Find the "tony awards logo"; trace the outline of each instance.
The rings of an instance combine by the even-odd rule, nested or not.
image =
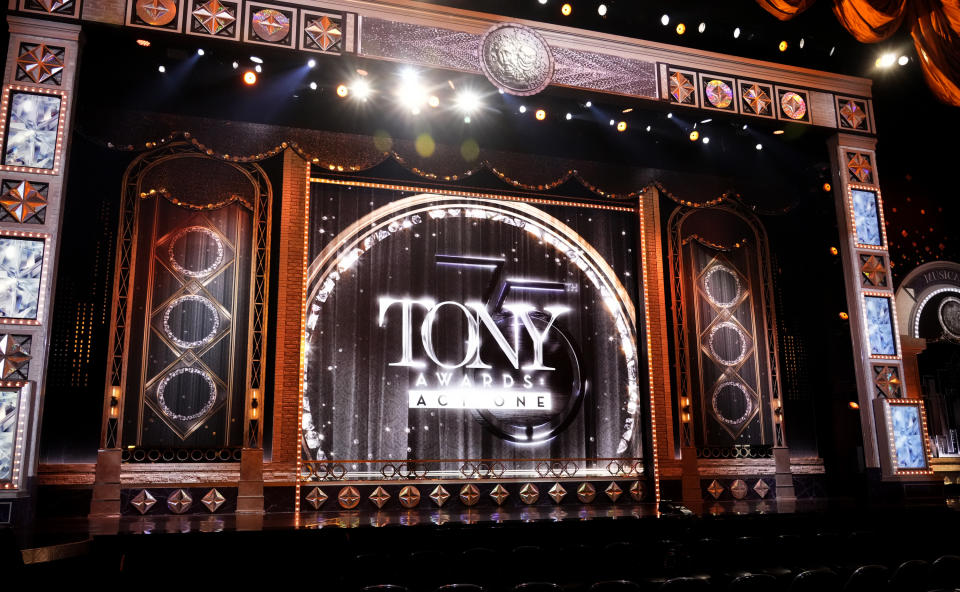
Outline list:
[[[380,296],[377,325],[386,331],[400,331],[400,350],[389,366],[410,368],[411,387],[407,392],[409,409],[469,410],[496,436],[513,442],[532,444],[549,440],[561,432],[575,417],[587,389],[575,344],[562,327],[573,311],[562,302],[567,287],[562,283],[511,278],[503,279],[504,260],[460,256],[436,255],[440,272],[457,266],[490,269],[492,277],[483,297],[472,300],[439,300],[425,295],[406,297]]]

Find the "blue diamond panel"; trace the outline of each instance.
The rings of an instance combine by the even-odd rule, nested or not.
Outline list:
[[[890,305],[890,299],[886,297],[865,296],[866,322],[871,354],[876,355],[896,355],[896,348],[892,326],[892,319]]]
[[[61,105],[61,100],[59,96],[44,95],[20,92],[12,92],[9,107],[10,116],[5,136],[6,142],[3,161],[5,165],[52,169],[54,165],[54,158]]]
[[[874,191],[858,190],[851,190],[857,239],[857,243],[867,245],[882,246],[882,241],[876,195]]]
[[[44,241],[35,239],[23,239],[8,237],[0,237],[0,317],[24,319],[37,319],[44,246]]]
[[[18,406],[19,392],[15,390],[1,390],[0,395],[0,481],[11,481],[14,455],[14,437],[16,432],[18,416]]]
[[[927,467],[924,449],[924,445],[920,423],[919,407],[912,405],[890,405],[890,410],[892,422],[896,454],[896,467],[902,469],[922,469]]]

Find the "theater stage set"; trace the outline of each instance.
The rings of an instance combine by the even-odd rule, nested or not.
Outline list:
[[[945,488],[960,472],[951,402],[929,397],[917,361],[925,340],[960,335],[957,264],[930,262],[894,283],[876,149],[877,129],[870,80],[541,22],[409,1],[311,0],[10,0],[3,90],[0,243],[0,519],[36,560],[92,545],[133,545],[127,535],[257,531],[296,538],[297,547],[326,532],[359,532],[371,546],[406,536],[401,526],[425,540],[456,524],[467,539],[508,527],[518,540],[637,530],[669,538],[681,505],[699,516],[763,515],[772,524],[802,510],[825,510],[788,524],[829,523],[838,505],[850,520],[855,507],[946,506]],[[58,533],[81,541],[52,547]],[[332,550],[344,540],[329,534],[322,544]]]

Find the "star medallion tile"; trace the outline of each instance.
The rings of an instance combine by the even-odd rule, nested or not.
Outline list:
[[[618,486],[616,482],[611,482],[609,486],[605,489],[605,493],[612,502],[616,502],[622,494],[622,489]]]
[[[210,34],[216,35],[235,22],[236,20],[234,9],[223,4],[218,0],[210,0],[196,7],[192,15],[201,26]]]
[[[713,480],[707,490],[713,497],[715,499],[720,497],[724,490],[723,486],[716,480]]]
[[[539,490],[535,484],[527,483],[520,490],[519,495],[521,499],[525,504],[530,505],[535,504],[539,499]]]
[[[271,9],[263,9],[254,13],[252,19],[252,28],[256,35],[265,41],[274,42],[282,41],[287,35],[290,29],[290,19],[283,13],[277,10]]]
[[[899,396],[901,383],[898,372],[896,367],[892,366],[874,366],[875,378],[875,384],[882,395],[888,398],[895,398]]]
[[[757,483],[753,487],[754,491],[762,498],[765,498],[770,489],[769,485],[762,479],[758,479]]]
[[[748,491],[748,487],[746,483],[741,479],[737,479],[731,484],[730,489],[731,493],[735,499],[743,499],[747,495]]]
[[[862,272],[865,282],[873,286],[881,287],[886,285],[887,271],[882,258],[871,254],[864,259],[862,255],[861,274]]]
[[[193,499],[189,492],[182,488],[174,491],[167,498],[167,507],[173,512],[177,514],[181,514],[187,511],[192,506]]]
[[[0,204],[7,213],[19,222],[23,223],[43,212],[47,205],[47,200],[33,185],[26,181],[21,181],[11,184],[4,182],[5,191],[0,198]]]
[[[318,487],[314,487],[307,495],[305,499],[312,507],[315,510],[319,509],[325,502],[328,498],[328,496],[323,490]]]
[[[645,495],[645,486],[643,482],[639,481],[634,481],[629,490],[630,495],[635,501],[640,502],[642,501]]]
[[[500,484],[497,484],[494,489],[490,491],[490,496],[498,505],[502,505],[504,501],[509,495],[509,491]]]
[[[852,100],[843,101],[840,112],[842,118],[852,129],[862,129],[866,120],[866,115],[863,106]]]
[[[473,506],[479,501],[480,493],[477,487],[472,484],[467,484],[462,487],[460,493],[460,498],[463,504],[467,506]]]
[[[136,12],[138,17],[145,23],[152,26],[163,26],[167,25],[173,21],[177,14],[177,3],[173,0],[137,0],[136,5]]]
[[[749,107],[755,114],[762,115],[768,115],[770,106],[772,101],[764,88],[757,84],[752,84],[743,88],[743,97]]]
[[[848,153],[848,169],[851,175],[859,181],[863,183],[872,183],[872,168],[869,158],[860,153]]]
[[[155,505],[157,500],[155,498],[150,492],[144,489],[131,499],[130,504],[141,514],[145,514],[149,509]]]
[[[411,508],[417,506],[420,501],[420,492],[415,486],[404,486],[399,493],[398,498],[402,506],[406,508]]]
[[[356,508],[360,501],[360,494],[356,487],[350,486],[342,488],[338,494],[338,503],[345,509],[351,509]]]
[[[449,492],[440,484],[433,489],[429,495],[429,497],[438,507],[442,507],[447,500],[450,496]]]
[[[64,67],[62,56],[64,52],[63,48],[50,47],[45,44],[34,45],[30,44],[21,44],[21,52],[16,61],[18,69],[34,82],[40,84],[49,82],[55,84],[60,84],[60,76]]]
[[[378,486],[371,494],[369,498],[378,508],[382,508],[390,498],[389,494],[382,486]]]
[[[23,373],[21,369],[31,360],[31,356],[22,350],[21,345],[14,335],[5,334],[0,336],[0,376],[4,381],[19,373]]]
[[[554,500],[554,502],[559,504],[563,499],[567,493],[566,489],[559,483],[555,483],[551,488],[547,494]]]
[[[583,503],[591,503],[595,499],[596,493],[595,487],[590,483],[585,482],[580,484],[577,490],[577,498]]]
[[[201,500],[202,504],[212,513],[214,512],[225,503],[226,499],[216,488],[212,488],[207,494],[205,494]]]
[[[807,111],[806,104],[802,96],[794,92],[786,92],[781,98],[781,106],[784,113],[790,118],[796,120],[803,119]]]
[[[342,38],[342,31],[340,25],[340,21],[332,19],[328,16],[323,16],[318,19],[311,19],[304,30],[310,41],[323,51],[328,51],[336,47],[340,42]]]
[[[682,103],[694,103],[691,99],[695,92],[695,88],[692,82],[682,72],[674,72],[670,74],[669,83],[670,93],[675,102]]]

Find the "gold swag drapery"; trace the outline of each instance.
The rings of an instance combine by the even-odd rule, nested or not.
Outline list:
[[[840,23],[860,42],[875,43],[890,38],[905,21],[910,27],[916,50],[925,77],[931,89],[941,101],[960,107],[960,0],[833,0],[833,11]],[[809,8],[815,0],[757,0],[758,5],[780,20],[789,20]]]

